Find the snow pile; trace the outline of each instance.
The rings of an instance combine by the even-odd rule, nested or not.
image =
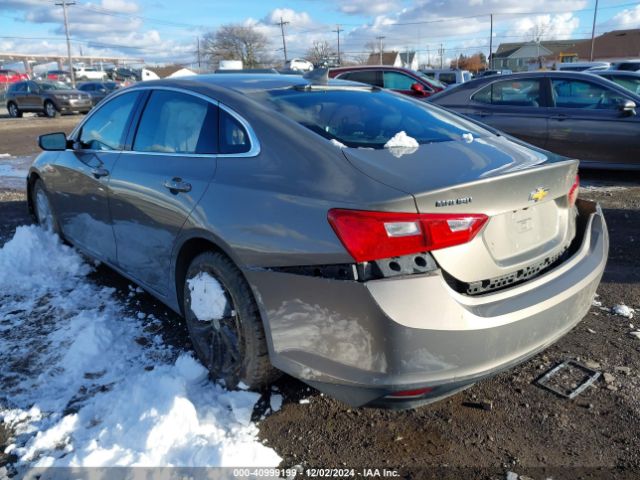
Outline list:
[[[208,380],[207,371],[190,355],[165,346],[160,336],[153,333],[155,317],[148,315],[143,322],[136,313],[129,314],[113,289],[94,284],[86,277],[91,269],[74,250],[61,244],[56,236],[33,226],[18,228],[14,237],[0,249],[0,419],[14,433],[15,441],[6,451],[18,457],[18,470],[39,466],[274,466],[282,461],[275,452],[257,441],[257,426],[250,419],[259,395],[251,392],[230,392]]]
[[[471,133],[466,133],[462,134],[462,140],[466,143],[472,143],[474,140],[473,134]]]
[[[612,307],[612,312],[616,315],[622,316],[631,319],[633,318],[635,311],[634,309],[627,306],[623,304],[619,304]]]
[[[385,144],[383,148],[415,148],[419,147],[419,143],[413,138],[407,135],[405,131],[400,131]]]
[[[331,139],[330,141],[332,145],[333,145],[340,149],[347,148],[347,146],[341,142],[335,139]]]
[[[190,307],[198,320],[205,321],[209,321],[223,318],[227,304],[224,292],[219,282],[209,274],[205,272],[201,272],[193,278],[187,281],[191,299],[191,303]]]

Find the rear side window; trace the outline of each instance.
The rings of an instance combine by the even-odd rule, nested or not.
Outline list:
[[[495,82],[483,88],[472,96],[472,100],[481,103],[503,106],[539,107],[541,102],[540,80],[517,80],[508,80]]]
[[[375,86],[382,87],[382,83],[380,79],[380,71],[370,70],[364,70],[362,71],[351,72],[339,76],[340,79],[363,83]]]
[[[616,109],[625,98],[614,91],[592,83],[579,80],[558,80],[556,79],[552,81],[552,91],[556,107],[561,108],[605,109]]]
[[[196,154],[217,154],[218,108],[210,102],[191,95],[170,91],[157,90],[151,94],[141,118],[133,146],[133,151],[146,152]]]
[[[121,95],[103,104],[87,121],[82,128],[79,140],[83,149],[100,150],[122,150],[124,147],[126,128],[130,117],[139,95],[138,91]]]
[[[392,89],[397,90],[411,90],[411,85],[418,82],[410,76],[397,72],[391,71],[383,71],[383,78],[384,88]]]
[[[247,132],[237,119],[223,109],[220,109],[220,117],[219,144],[220,154],[234,154],[245,153],[249,151],[251,146],[249,137]]]
[[[635,71],[640,70],[640,62],[624,62],[626,63],[621,63],[618,67],[619,70],[630,71]]]
[[[9,91],[12,92],[20,93],[22,92],[26,92],[26,83],[24,82],[20,83],[17,83],[10,86]]]
[[[454,73],[440,73],[439,76],[439,81],[443,82],[447,84],[453,84],[457,83],[456,78],[456,74]]]

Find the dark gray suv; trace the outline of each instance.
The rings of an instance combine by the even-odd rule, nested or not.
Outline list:
[[[6,105],[10,116],[14,118],[20,118],[24,112],[38,112],[43,113],[48,117],[54,117],[59,113],[67,113],[76,112],[87,113],[93,106],[90,95],[70,87],[60,82],[22,81],[11,85],[6,94]]]

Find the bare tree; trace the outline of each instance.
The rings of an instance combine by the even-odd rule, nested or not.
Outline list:
[[[314,41],[313,46],[308,49],[306,53],[305,58],[315,65],[318,65],[326,61],[330,61],[333,57],[337,57],[337,51],[326,41]]]
[[[203,38],[201,48],[203,55],[207,57],[216,65],[221,60],[242,60],[244,68],[255,68],[271,63],[272,59],[268,53],[269,40],[264,34],[257,30],[253,26],[249,26],[234,24],[221,25],[215,32],[208,32]]]

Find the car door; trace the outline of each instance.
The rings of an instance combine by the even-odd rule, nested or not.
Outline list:
[[[621,111],[621,103],[632,98],[621,92],[588,80],[568,78],[551,79],[553,106],[550,110],[548,149],[563,155],[583,160],[607,163],[628,164],[637,163],[637,154],[640,150],[640,118],[634,113]]]
[[[519,78],[495,81],[485,86],[472,95],[466,114],[501,131],[514,136],[541,148],[546,148],[548,136],[547,101],[547,84],[545,78],[538,76],[534,78]]]
[[[382,72],[383,82],[383,87],[386,89],[390,89],[403,94],[411,96],[416,96],[422,98],[427,96],[433,93],[433,89],[425,83],[401,72],[389,70],[385,70]],[[412,85],[418,83],[423,87],[423,92],[422,94],[412,89]]]
[[[24,109],[26,105],[28,92],[28,87],[27,82],[20,82],[14,87],[13,94],[13,99],[17,105],[19,109]]]
[[[24,101],[24,105],[23,109],[28,110],[38,110],[43,108],[42,92],[39,84],[33,81],[29,81],[27,84],[27,94]]]
[[[87,251],[97,258],[112,264],[116,262],[116,246],[112,228],[108,202],[108,183],[124,144],[128,129],[140,96],[140,92],[127,92],[113,98],[90,115],[73,136],[73,148],[61,152],[56,162],[57,174],[48,176],[48,187],[64,236],[74,244]]]
[[[127,274],[160,295],[166,295],[169,289],[169,275],[171,255],[175,240],[184,223],[206,190],[215,173],[218,138],[218,105],[206,97],[170,89],[157,88],[150,92],[138,124],[131,150],[122,153],[109,184],[111,213],[117,248],[118,265]]]

